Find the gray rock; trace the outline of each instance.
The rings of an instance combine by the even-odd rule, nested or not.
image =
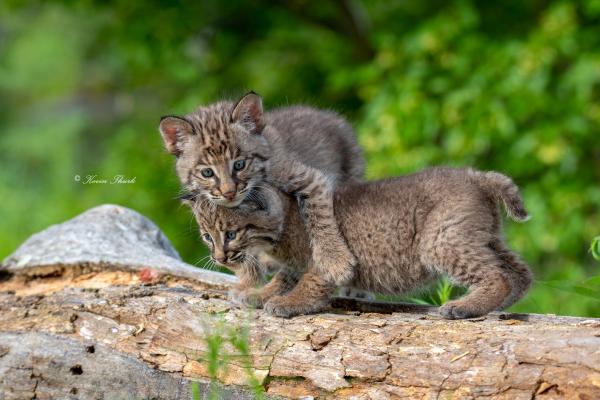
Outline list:
[[[151,368],[138,359],[115,351],[99,343],[84,343],[75,339],[38,332],[4,333],[0,331],[0,399],[162,399],[167,400],[192,399],[191,380]],[[219,387],[218,391],[219,397],[225,400],[241,399],[249,400],[254,398],[251,394],[239,387]],[[201,398],[208,398],[209,384],[205,381],[198,381],[197,385]]]
[[[207,284],[219,286],[228,286],[238,281],[234,276],[197,268],[183,262],[179,255],[159,228],[151,221],[133,210],[115,205],[103,205],[91,209],[61,224],[52,226],[30,237],[11,255],[2,262],[0,269],[15,274],[31,274],[43,267],[61,266],[59,267],[82,266],[94,268],[109,268],[127,270],[138,270],[144,268],[151,268],[160,273],[196,280]]]

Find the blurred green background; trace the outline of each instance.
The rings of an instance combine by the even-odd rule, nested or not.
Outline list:
[[[537,281],[531,293],[514,311],[600,316],[600,292],[599,265],[589,253],[590,242],[600,231],[600,0],[578,1],[349,1],[182,1],[35,1],[2,1],[0,9],[0,257],[5,257],[31,234],[101,203],[116,203],[133,208],[153,219],[167,234],[187,262],[194,263],[205,255],[190,213],[175,199],[179,189],[173,168],[174,160],[163,150],[157,127],[160,115],[189,112],[198,105],[240,95],[251,88],[263,96],[267,108],[297,102],[338,110],[354,123],[367,156],[369,179],[406,173],[431,165],[471,166],[509,173],[521,187],[533,219],[525,224],[506,223],[508,241],[535,270]],[[136,179],[132,184],[83,184],[87,174],[110,180],[115,174]]]

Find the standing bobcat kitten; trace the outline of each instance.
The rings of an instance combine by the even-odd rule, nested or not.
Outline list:
[[[443,316],[454,319],[480,316],[494,310],[508,307],[523,297],[531,284],[532,276],[530,270],[504,243],[501,230],[501,217],[497,203],[501,202],[512,220],[523,221],[528,218],[517,187],[507,176],[494,172],[481,172],[469,169],[433,168],[412,175],[381,181],[356,184],[338,188],[335,193],[335,214],[342,234],[358,261],[351,286],[369,291],[392,295],[405,294],[435,280],[442,274],[449,276],[454,282],[468,287],[469,291],[464,297],[447,303],[440,309]],[[314,267],[310,258],[309,239],[303,228],[296,201],[283,194],[266,190],[259,193],[263,201],[248,200],[236,209],[215,208],[207,210],[199,203],[193,204],[194,213],[206,238],[226,236],[230,238],[219,251],[226,255],[225,262],[234,269],[244,269],[239,264],[249,257],[247,249],[255,247],[266,249],[286,266],[264,288],[247,291],[247,301],[258,306],[264,304],[266,311],[279,316],[289,316],[319,311],[325,307],[335,286],[323,278]]]
[[[231,207],[237,206],[255,189],[269,184],[302,200],[306,229],[311,242],[313,264],[323,279],[336,284],[343,284],[351,280],[355,260],[340,234],[333,211],[333,190],[339,182],[357,182],[362,180],[364,169],[362,154],[351,127],[337,114],[301,106],[286,107],[263,114],[262,99],[254,93],[249,93],[236,103],[221,102],[202,107],[184,117],[169,116],[161,118],[160,129],[167,150],[177,157],[176,171],[187,192],[198,201],[205,201],[210,204]],[[242,279],[241,286],[250,286],[257,279],[255,271],[249,269]],[[210,248],[221,246],[228,238],[215,236],[208,244]]]

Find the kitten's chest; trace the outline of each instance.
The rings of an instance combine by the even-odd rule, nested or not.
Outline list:
[[[283,267],[294,270],[300,271],[304,271],[309,267],[310,259],[310,253],[304,254],[298,252],[293,249],[291,251],[283,246],[279,246],[274,249],[272,253],[268,254],[274,259],[278,261],[279,267]]]
[[[303,222],[299,212],[296,200],[290,202],[287,210],[285,226],[281,237],[278,244],[274,248],[278,258],[285,260],[290,267],[305,269],[311,261],[312,251],[310,247],[310,241]]]

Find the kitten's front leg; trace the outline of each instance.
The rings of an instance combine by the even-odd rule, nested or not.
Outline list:
[[[265,303],[264,308],[267,313],[281,317],[290,317],[298,315],[319,312],[328,306],[330,297],[335,290],[336,286],[327,281],[321,276],[319,270],[311,269],[302,276],[294,289],[285,295],[278,295],[273,297]]]
[[[274,184],[284,191],[293,194],[301,200],[304,222],[310,239],[312,252],[312,263],[315,267],[316,272],[327,281],[337,286],[348,284],[353,278],[356,263],[356,259],[349,249],[339,230],[333,207],[333,187],[328,176],[316,169],[293,160],[276,163],[279,168],[273,168],[271,175]]]
[[[280,270],[266,285],[261,288],[249,288],[241,293],[239,299],[243,304],[258,308],[262,308],[263,306],[268,300],[277,295],[281,295],[290,291],[297,283],[299,278],[297,274],[290,270],[284,269],[286,270]]]
[[[263,274],[259,267],[254,264],[244,265],[238,265],[234,270],[239,281],[239,283],[228,291],[228,298],[231,302],[242,305],[247,305],[246,299],[248,291],[254,290],[255,287],[263,282]]]
[[[253,283],[240,281],[237,285],[231,288],[228,292],[228,297],[229,301],[239,305],[249,305],[247,298],[249,291],[256,290]]]

